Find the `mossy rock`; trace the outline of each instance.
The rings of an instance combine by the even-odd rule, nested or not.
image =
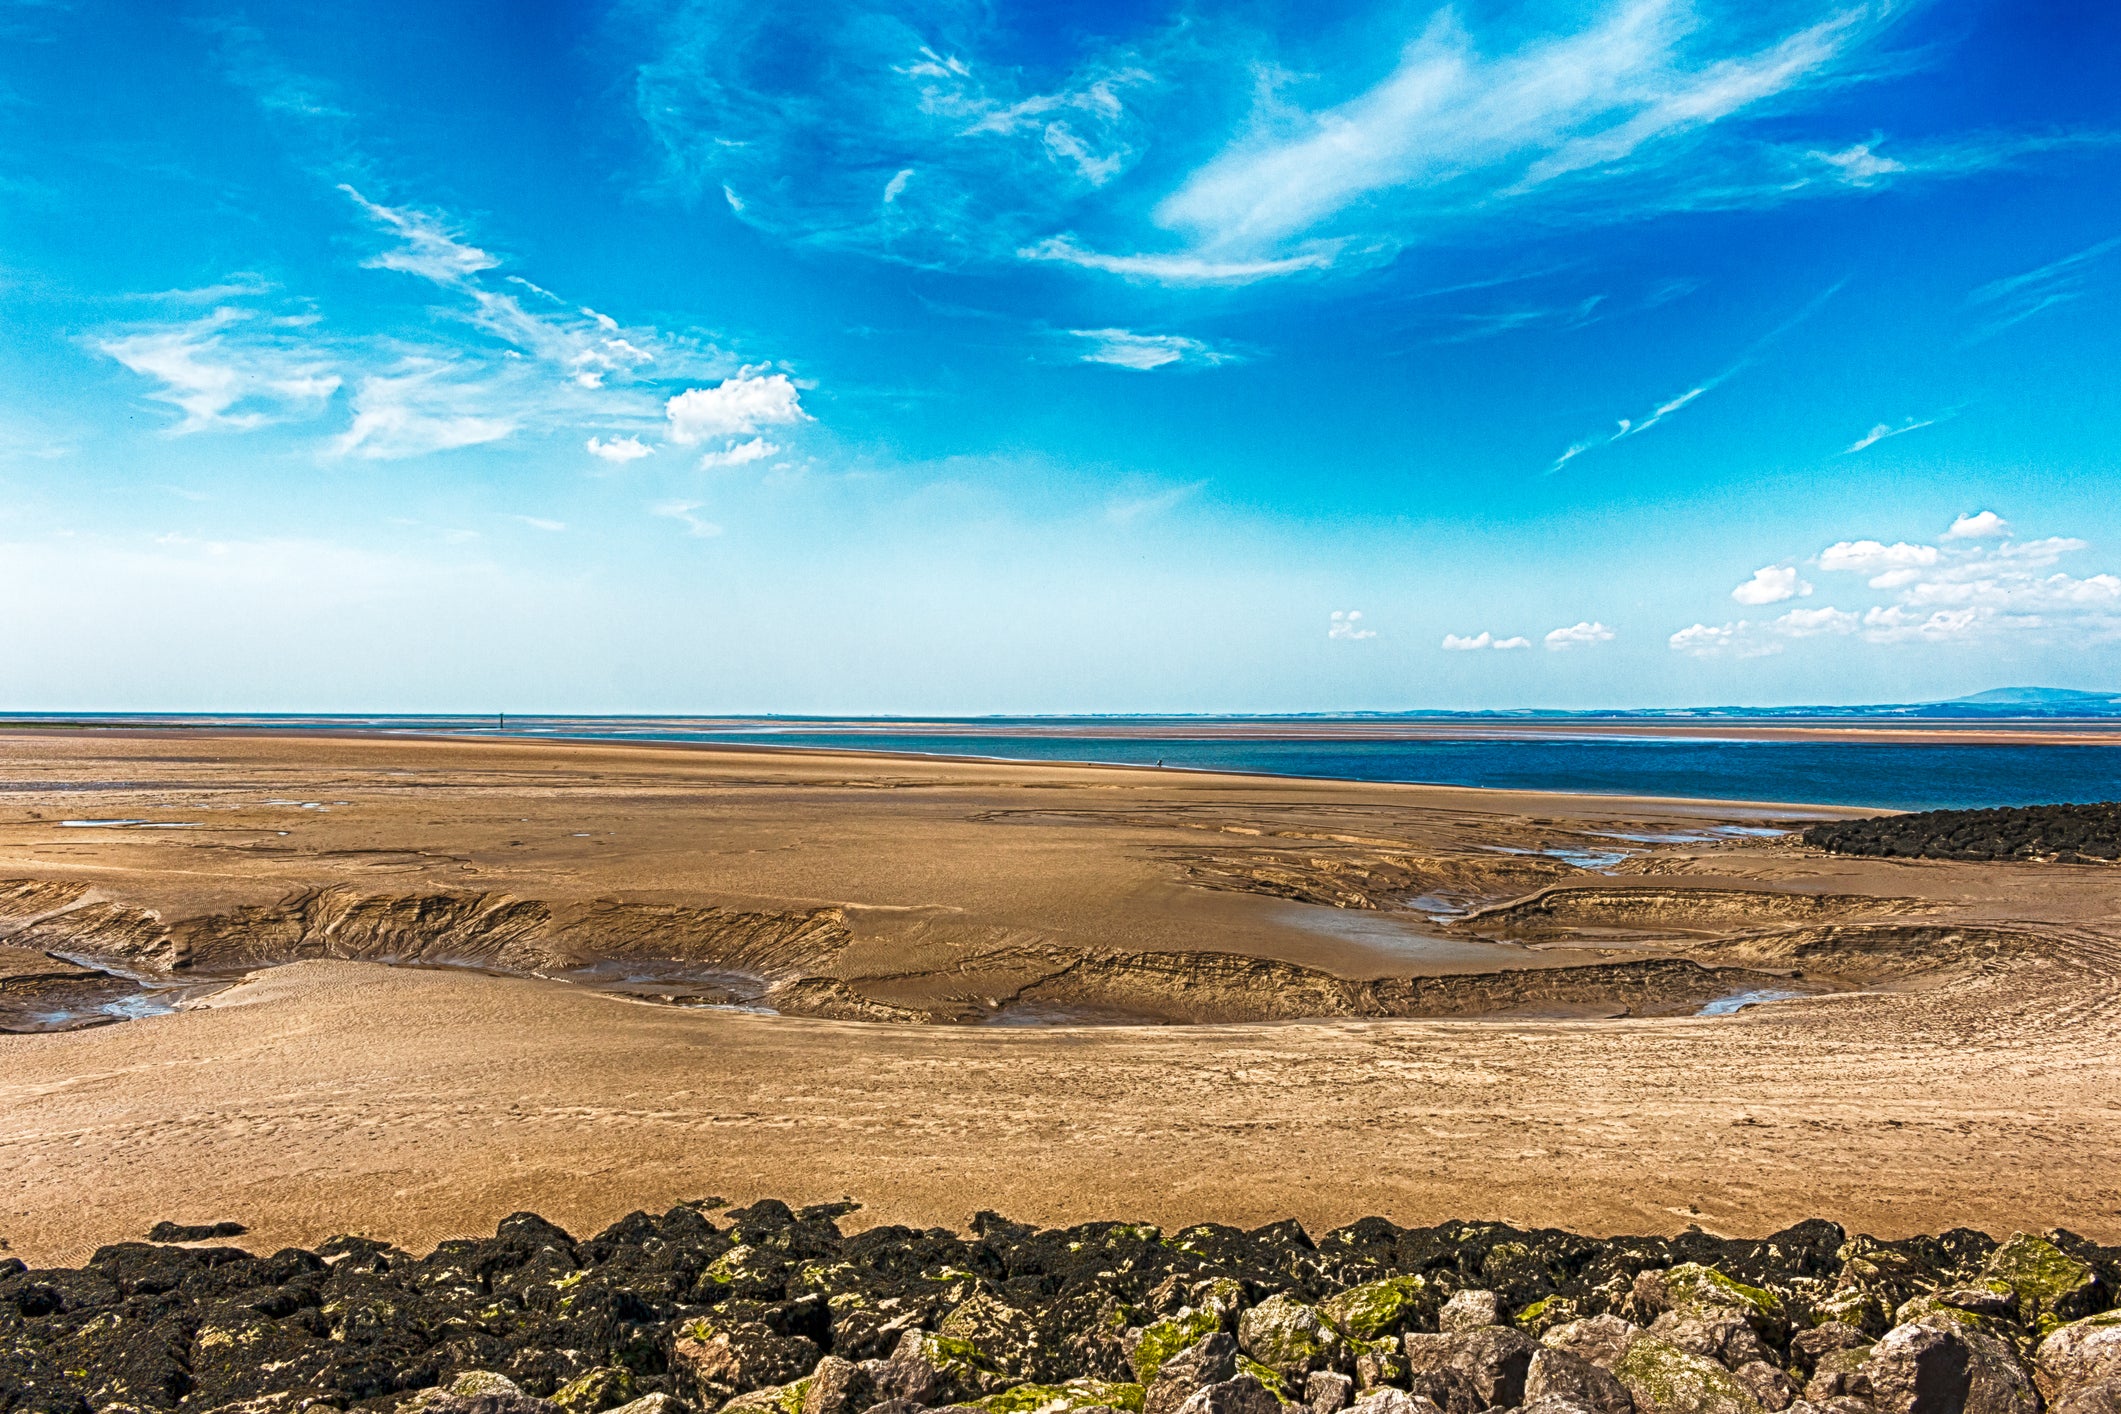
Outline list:
[[[1319,1313],[1338,1331],[1354,1340],[1369,1341],[1390,1336],[1437,1310],[1440,1294],[1420,1275],[1395,1276],[1349,1288],[1321,1303]]]
[[[1139,1413],[1143,1406],[1144,1388],[1141,1384],[1079,1379],[1056,1385],[1026,1383],[974,1400],[970,1406],[994,1414],[1064,1414],[1068,1411],[1098,1408],[1112,1408]]]
[[[2096,1298],[2097,1278],[2090,1266],[2069,1256],[2044,1238],[2019,1232],[1992,1253],[1984,1269],[1984,1276],[2005,1283],[2017,1294],[2022,1321],[2040,1337],[2062,1325],[2089,1314]]]
[[[1629,1391],[1640,1414],[1765,1414],[1761,1405],[1721,1364],[1689,1353],[1659,1337],[1643,1336],[1634,1341],[1613,1368],[1613,1373]]]
[[[614,1366],[603,1366],[591,1370],[563,1386],[549,1397],[551,1401],[567,1414],[597,1414],[632,1401],[637,1395],[634,1374],[629,1370]]]
[[[1223,1328],[1223,1316],[1212,1310],[1197,1310],[1189,1308],[1170,1318],[1158,1321],[1144,1328],[1131,1356],[1131,1362],[1139,1383],[1147,1384],[1154,1381],[1157,1369],[1168,1359]]]
[[[722,1414],[800,1414],[811,1381],[807,1377],[787,1384],[759,1389],[735,1397],[722,1406]]]
[[[1289,1391],[1288,1384],[1279,1372],[1243,1354],[1236,1356],[1236,1369],[1238,1376],[1248,1375],[1255,1379],[1279,1402],[1285,1405],[1300,1402],[1293,1398]]]
[[[1566,1297],[1549,1296],[1528,1304],[1512,1317],[1512,1323],[1535,1338],[1543,1336],[1547,1331],[1581,1318],[1582,1313],[1576,1302]]]
[[[1734,1310],[1740,1313],[1757,1332],[1773,1340],[1788,1330],[1787,1311],[1780,1297],[1770,1291],[1741,1283],[1715,1268],[1689,1262],[1670,1268],[1665,1277],[1668,1299],[1674,1309],[1692,1306]]]
[[[1238,1343],[1247,1355],[1283,1375],[1301,1377],[1326,1364],[1340,1343],[1338,1334],[1317,1309],[1283,1292],[1245,1311],[1239,1320]]]
[[[1946,1304],[1932,1294],[1913,1298],[1901,1304],[1893,1313],[1892,1322],[1894,1327],[1917,1324],[1942,1324],[1997,1334],[1997,1322],[1993,1318]]]
[[[1811,1310],[1811,1321],[1814,1326],[1837,1322],[1851,1326],[1875,1337],[1883,1334],[1891,1325],[1891,1312],[1882,1297],[1868,1289],[1851,1286],[1835,1291],[1814,1303]]]

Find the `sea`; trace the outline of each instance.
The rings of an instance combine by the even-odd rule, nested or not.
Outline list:
[[[1744,736],[1617,734],[1610,718],[1598,721],[1598,735],[1567,722],[1516,724],[1451,720],[1057,717],[936,720],[747,718],[255,716],[99,717],[22,714],[0,717],[0,731],[11,725],[358,731],[509,738],[693,742],[1020,761],[1102,763],[1341,780],[1420,783],[1505,789],[1925,810],[2121,800],[2121,735],[2114,744],[1954,741],[1948,726],[1920,740],[1768,740]],[[2066,731],[2074,724],[2049,722],[2024,727],[2030,733]]]

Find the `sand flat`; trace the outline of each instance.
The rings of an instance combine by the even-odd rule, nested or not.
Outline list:
[[[604,901],[746,919],[834,917],[831,948],[758,955],[891,1004],[969,1007],[1068,958],[1215,952],[1356,977],[1383,964],[1319,918],[1435,933],[1461,952],[1514,945],[1531,965],[1650,954],[1748,966],[1872,956],[1885,938],[1903,972],[1728,1017],[1408,1019],[1116,1027],[868,1023],[648,1005],[553,980],[319,956],[275,967],[178,1014],[57,1035],[0,1036],[0,1234],[28,1261],[73,1260],[164,1218],[246,1221],[264,1247],[355,1229],[417,1247],[531,1206],[577,1231],[684,1197],[862,1198],[867,1220],[961,1225],[980,1206],[1047,1223],[1130,1212],[1148,1221],[1488,1217],[1593,1230],[1764,1231],[1815,1212],[1876,1233],[2066,1225],[2107,1242],[2121,1238],[2120,870],[1842,860],[1712,831],[1778,813],[1757,807],[1061,767],[639,747],[297,736],[40,733],[0,738],[0,881],[33,881],[57,913],[20,905],[0,933],[96,914],[84,935],[226,945],[235,920],[306,889],[362,900],[499,899],[595,920]],[[1478,937],[1411,902],[1430,886],[1473,908],[1595,886],[1629,901],[1508,914],[1531,941]],[[1615,832],[1671,836],[1596,874],[1554,855]],[[60,828],[78,818],[195,821],[189,830]],[[1414,959],[1383,969],[1445,973],[1458,961]]]

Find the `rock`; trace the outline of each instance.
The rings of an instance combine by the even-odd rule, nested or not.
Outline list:
[[[1281,1414],[1281,1403],[1257,1380],[1249,1376],[1239,1375],[1233,1379],[1206,1386],[1194,1392],[1179,1408],[1178,1414]]]
[[[1569,1322],[1548,1330],[1540,1338],[1545,1346],[1572,1354],[1610,1371],[1625,1353],[1629,1345],[1644,1333],[1641,1327],[1609,1313],[1587,1319]]]
[[[2042,1337],[2056,1327],[2094,1313],[2098,1291],[2097,1276],[2087,1264],[2068,1255],[2044,1238],[2019,1232],[1991,1253],[1982,1275],[2008,1287],[2016,1294],[2021,1320]]]
[[[1438,1319],[1439,1330],[1446,1333],[1464,1332],[1501,1324],[1500,1305],[1496,1292],[1478,1289],[1457,1291],[1441,1308]]]
[[[1206,1337],[1223,1329],[1224,1316],[1219,1310],[1186,1308],[1177,1315],[1127,1333],[1123,1345],[1138,1380],[1145,1384],[1154,1380],[1161,1365],[1172,1356],[1193,1346]]]
[[[1389,1387],[1381,1387],[1366,1394],[1349,1408],[1349,1414],[1441,1414],[1437,1406],[1427,1398]]]
[[[1718,1269],[1692,1262],[1679,1264],[1663,1274],[1661,1311],[1731,1311],[1741,1316],[1766,1341],[1778,1344],[1786,1338],[1789,1324],[1784,1302],[1771,1291],[1739,1282]]]
[[[1326,1320],[1345,1336],[1366,1342],[1396,1336],[1438,1308],[1435,1288],[1419,1275],[1388,1278],[1351,1287],[1321,1303],[1319,1310]]]
[[[599,1366],[561,1387],[551,1397],[551,1402],[567,1414],[597,1414],[627,1404],[636,1397],[634,1373],[621,1367]]]
[[[871,1374],[875,1391],[885,1399],[900,1399],[931,1407],[969,1402],[1004,1386],[1008,1380],[969,1342],[961,1339],[916,1330],[906,1332],[892,1356]]]
[[[1094,1414],[1136,1410],[1143,1396],[1141,1386],[1132,1383],[1120,1384],[1091,1379],[1076,1379],[1058,1385],[1030,1383],[1020,1384],[957,1407],[978,1414]]]
[[[1542,1298],[1525,1307],[1512,1318],[1512,1323],[1536,1338],[1542,1337],[1547,1331],[1583,1318],[1577,1302],[1559,1295]]]
[[[2121,1378],[2113,1378],[2078,1388],[2065,1399],[2050,1406],[2050,1414],[2121,1414]]]
[[[1763,1414],[1758,1400],[1721,1365],[1708,1358],[1688,1352],[1660,1338],[1646,1334],[1632,1342],[1612,1371],[1629,1390],[1638,1414]]]
[[[1813,1318],[1820,1324],[1836,1323],[1851,1326],[1873,1339],[1882,1334],[1893,1324],[1890,1310],[1883,1298],[1873,1291],[1862,1287],[1851,1286],[1839,1289],[1813,1304]]]
[[[2000,1281],[1990,1280],[1976,1286],[1956,1288],[1936,1292],[1934,1299],[1940,1305],[1981,1316],[2016,1321],[2018,1314],[2018,1296],[2010,1286]]]
[[[1146,1388],[1142,1414],[1173,1414],[1192,1394],[1209,1385],[1227,1382],[1237,1375],[1237,1345],[1230,1335],[1217,1331],[1163,1362]]]
[[[1829,1350],[1817,1356],[1803,1393],[1804,1400],[1818,1405],[1837,1398],[1868,1396],[1869,1387],[1867,1379],[1858,1378],[1870,1356],[1872,1344],[1866,1344]]]
[[[1529,1403],[1550,1399],[1560,1399],[1598,1414],[1633,1414],[1632,1398],[1624,1385],[1608,1370],[1565,1350],[1548,1347],[1536,1350],[1528,1365],[1522,1397]]]
[[[1411,1391],[1428,1397],[1450,1414],[1467,1414],[1497,1406],[1513,1406],[1522,1402],[1526,1377],[1532,1357],[1542,1348],[1517,1329],[1493,1326],[1465,1332],[1442,1334],[1409,1333],[1405,1338]]]
[[[2060,1326],[2041,1340],[2034,1357],[2034,1381],[2051,1407],[2064,1403],[2080,1390],[2103,1381],[2121,1378],[2121,1311],[2112,1311]]]
[[[188,1243],[230,1238],[244,1235],[248,1230],[242,1223],[226,1221],[209,1224],[178,1224],[165,1220],[155,1224],[148,1234],[148,1241],[155,1243]]]
[[[1688,1352],[1715,1361],[1729,1369],[1758,1361],[1773,1362],[1773,1357],[1742,1312],[1732,1307],[1691,1304],[1667,1311],[1653,1321],[1647,1332]]]
[[[666,1393],[656,1392],[638,1398],[609,1412],[609,1414],[691,1414],[683,1401]]]
[[[807,1379],[788,1384],[756,1390],[735,1397],[722,1406],[720,1414],[799,1414],[806,1395]]]
[[[1853,1377],[1859,1382],[1851,1392],[1869,1396],[1880,1414],[1958,1414],[1965,1408],[1970,1384],[1970,1350],[1953,1332],[1919,1324],[1896,1327],[1877,1343]]]
[[[1871,1338],[1855,1326],[1836,1321],[1822,1324],[1794,1335],[1789,1342],[1790,1365],[1808,1380],[1821,1357],[1831,1353],[1853,1349],[1867,1349],[1872,1342]]]
[[[1330,1371],[1319,1371],[1311,1374],[1305,1382],[1302,1403],[1309,1414],[1337,1414],[1350,1404],[1355,1382],[1346,1375]]]
[[[1756,1360],[1732,1368],[1733,1378],[1754,1396],[1764,1409],[1777,1412],[1786,1410],[1799,1398],[1799,1388],[1784,1371],[1765,1361]]]
[[[876,1402],[870,1373],[863,1365],[832,1355],[825,1355],[810,1374],[800,1414],[858,1414]]]
[[[783,1336],[762,1323],[745,1321],[719,1326],[711,1319],[702,1319],[680,1327],[673,1340],[669,1360],[670,1374],[684,1396],[702,1407],[714,1407],[741,1392],[785,1384],[808,1373],[821,1357],[817,1345],[805,1336]]]
[[[939,1334],[969,1342],[983,1358],[1006,1375],[1021,1380],[1029,1379],[1034,1354],[1040,1342],[1032,1319],[1020,1309],[984,1293],[977,1293],[951,1310],[937,1329]]]
[[[1366,1392],[1379,1387],[1402,1385],[1408,1376],[1408,1364],[1403,1354],[1391,1348],[1373,1348],[1360,1353],[1355,1362],[1355,1382],[1357,1389]]]
[[[1316,1309],[1285,1293],[1279,1293],[1244,1312],[1239,1318],[1237,1342],[1244,1353],[1283,1376],[1301,1378],[1328,1364],[1339,1348],[1341,1339]]]

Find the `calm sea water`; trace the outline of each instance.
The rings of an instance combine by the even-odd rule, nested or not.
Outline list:
[[[615,740],[717,742],[1043,761],[1095,762],[1252,772],[1318,778],[1591,793],[1928,809],[2121,800],[2121,746],[1926,742],[1914,743],[1542,736],[1532,727],[1524,735],[1406,740],[1317,740],[1214,736],[1214,719],[1000,719],[923,725],[918,731],[883,721],[861,730],[797,719],[513,717],[506,719],[505,736]],[[52,726],[97,720],[106,725],[501,735],[494,718],[232,716],[63,718],[58,714],[20,714],[0,721]],[[1243,723],[1245,731],[1272,730],[1256,720]]]
[[[1556,791],[1871,806],[1893,809],[1961,808],[2121,799],[2121,747],[2068,745],[1901,744],[1621,738],[1337,741],[916,734],[782,730],[727,732],[637,731],[587,732],[572,724],[554,735],[707,741],[1049,761],[1093,762],[1242,771],[1320,778]]]

